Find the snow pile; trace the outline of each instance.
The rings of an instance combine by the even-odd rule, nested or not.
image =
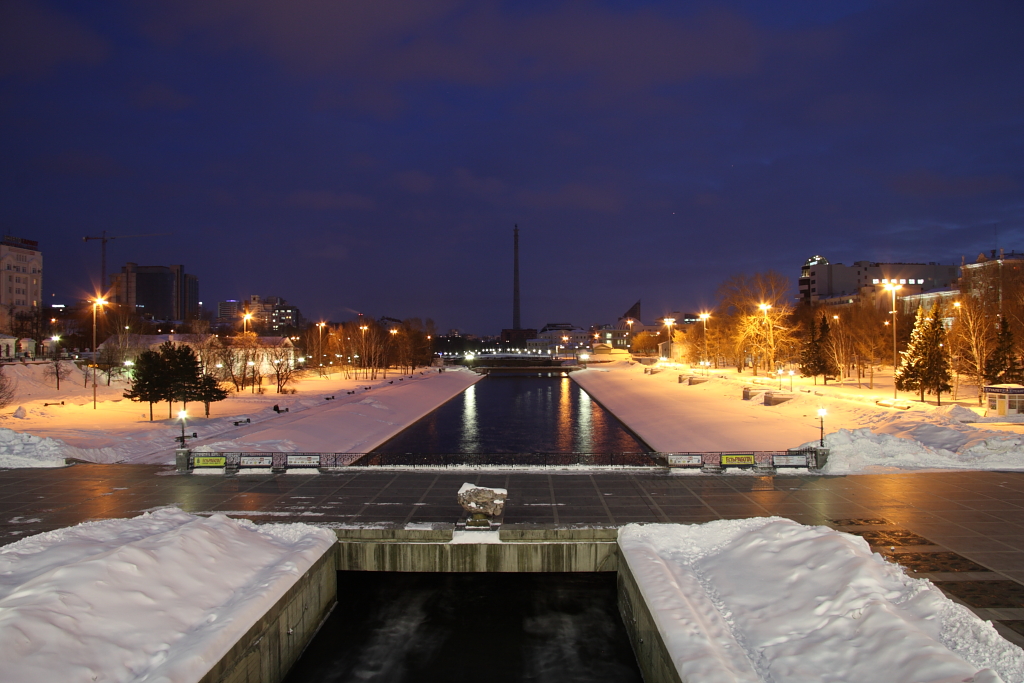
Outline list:
[[[619,545],[662,634],[667,649],[683,680],[772,681],[776,683],[823,681],[868,681],[880,683],[973,681],[979,683],[1024,680],[1024,652],[1003,639],[991,625],[951,601],[927,580],[908,578],[899,567],[872,553],[863,539],[822,527],[807,527],[779,517],[717,521],[702,525],[630,525],[619,530]]]
[[[864,428],[852,430],[842,429],[825,437],[825,446],[830,449],[829,460],[823,471],[828,474],[845,474],[889,468],[921,469],[928,468],[1005,470],[1024,469],[1024,435],[998,431],[985,431],[967,427],[956,429],[948,425],[912,422],[896,422],[875,430]],[[808,442],[804,447],[815,447],[817,442]]]
[[[11,683],[47,681],[199,680],[336,540],[330,531],[300,524],[258,526],[245,520],[232,520],[220,514],[202,519],[173,508],[166,508],[134,518],[93,522],[30,537],[0,549],[0,652],[4,653],[3,680]]]
[[[66,444],[60,440],[36,436],[31,434],[21,433],[5,428],[0,428],[0,468],[47,467],[60,467],[65,465],[65,452]]]

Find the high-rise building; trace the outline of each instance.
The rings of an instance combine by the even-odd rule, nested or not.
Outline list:
[[[111,276],[114,303],[129,307],[147,319],[161,321],[186,321],[199,315],[198,277],[184,272],[184,265],[160,266],[142,266],[129,262],[118,273]]]
[[[820,301],[830,303],[856,299],[862,295],[869,295],[880,299],[885,297],[885,284],[900,284],[900,295],[914,294],[954,285],[958,277],[958,266],[933,263],[885,263],[858,261],[849,266],[839,263],[831,264],[824,257],[816,255],[808,259],[802,267],[798,285],[800,302],[808,304]]]
[[[240,316],[240,306],[238,300],[228,300],[217,303],[217,318],[229,321],[234,321]]]
[[[4,320],[8,325],[13,315],[40,309],[42,297],[43,258],[37,242],[12,236],[4,236],[0,242],[0,268],[4,281],[0,290],[0,306]]]

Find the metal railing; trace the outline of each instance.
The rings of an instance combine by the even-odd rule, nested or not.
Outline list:
[[[719,472],[726,468],[747,468],[763,472],[783,468],[821,469],[827,461],[828,449],[805,448],[780,451],[675,452],[600,452],[456,453],[343,453],[225,452],[213,453],[180,451],[179,469],[208,468],[224,468],[228,470],[255,470],[282,471],[290,469],[335,469],[353,466],[370,467],[431,467],[492,466],[516,468],[581,466],[586,467],[646,467],[699,468],[708,472]]]

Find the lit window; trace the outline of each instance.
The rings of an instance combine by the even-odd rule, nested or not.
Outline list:
[[[924,279],[918,279],[918,284],[924,284]]]
[[[879,284],[879,280],[878,278],[874,278],[873,280],[872,278],[872,284]]]
[[[907,284],[906,279],[900,279],[899,282],[901,284]]]

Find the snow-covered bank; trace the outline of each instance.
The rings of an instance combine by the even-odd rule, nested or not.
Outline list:
[[[30,537],[0,549],[0,652],[4,652],[1,678],[9,683],[49,681],[73,682],[146,680],[197,681],[336,541],[331,531],[300,524],[258,526],[246,520],[233,520],[219,514],[209,518],[195,517],[172,507],[135,517],[87,523]]]
[[[350,379],[309,377],[295,383],[297,394],[232,394],[227,400],[212,405],[212,417],[194,417],[187,422],[187,431],[198,433],[199,439],[189,444],[211,450],[347,452],[361,452],[374,447],[479,380],[480,376],[467,370],[451,370],[441,373],[425,369],[410,376],[394,376],[370,381]],[[123,387],[100,387],[100,400],[95,410],[79,386],[69,389],[77,398],[54,404],[51,399],[22,402],[21,418],[12,413],[0,416],[0,467],[57,466],[67,458],[104,463],[116,462],[173,463],[173,450],[182,425],[176,420],[159,418],[167,412],[167,404],[156,405],[156,421],[149,421],[148,407],[119,397]],[[201,414],[202,406],[189,405],[190,414]]]
[[[572,379],[658,451],[780,450],[819,443],[818,408],[825,408],[825,443],[832,450],[825,473],[842,474],[879,471],[884,468],[1024,469],[1024,435],[985,427],[975,411],[958,405],[937,407],[920,404],[906,411],[876,406],[863,396],[833,397],[797,392],[789,402],[767,407],[759,399],[741,400],[741,381],[711,377],[703,384],[689,386],[676,381],[680,371],[674,369],[646,375],[642,366],[616,362],[603,368],[572,373]]]
[[[409,381],[378,387],[368,392],[359,390],[354,396],[338,396],[325,407],[293,415],[286,415],[264,425],[239,429],[240,435],[230,440],[208,440],[197,443],[194,448],[205,451],[302,452],[366,453],[392,437],[481,379],[482,375],[463,369],[455,369],[429,377],[429,381]]]
[[[779,517],[720,521],[699,525],[628,525],[619,531],[619,545],[661,632],[670,655],[683,680],[792,683],[831,681],[869,681],[879,683],[975,681],[987,683],[1024,681],[1024,652],[1000,637],[993,627],[948,599],[927,580],[910,578],[897,566],[872,553],[863,539],[822,527],[807,527]]]

